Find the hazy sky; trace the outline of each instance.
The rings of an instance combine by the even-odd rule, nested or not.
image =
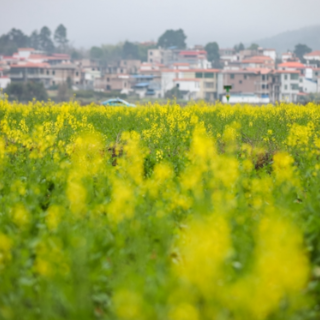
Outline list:
[[[34,30],[46,25],[53,31],[58,24],[62,23],[68,28],[68,36],[75,46],[88,46],[125,41],[142,41],[155,40],[167,29],[174,29],[183,28],[187,36],[187,45],[204,44],[210,41],[217,41],[220,46],[233,45],[241,41],[246,42],[278,34],[278,33],[320,23],[319,20],[320,0],[161,0],[0,0],[0,34],[6,33],[13,27],[18,28],[29,34]]]

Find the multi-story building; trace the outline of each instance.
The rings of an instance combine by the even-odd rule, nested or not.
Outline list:
[[[44,87],[48,87],[52,84],[51,81],[52,76],[50,73],[50,65],[46,63],[34,63],[26,62],[15,65],[11,65],[10,76],[11,82],[23,82],[28,81],[41,82],[46,86]]]
[[[306,61],[307,66],[308,65],[312,65],[319,68],[320,66],[320,51],[313,51],[303,56]]]
[[[188,99],[203,99],[209,101],[214,101],[220,98],[223,91],[223,87],[222,78],[220,75],[221,70],[215,69],[170,69],[162,71],[161,86],[162,90],[161,94],[163,98],[166,92],[170,90],[176,86],[182,91],[185,97],[188,97]]]
[[[276,75],[274,75],[273,70],[266,68],[245,68],[247,69],[233,70],[223,70],[224,81],[223,79],[224,85],[231,85],[232,87],[230,94],[239,96],[242,95],[254,95],[261,99],[269,99],[269,101],[274,102],[278,100],[279,96],[279,89],[280,85]]]
[[[74,64],[70,63],[60,63],[62,64],[57,64],[50,67],[49,72],[50,75],[51,73],[51,84],[54,85],[58,85],[64,83],[68,81],[75,85],[81,85],[83,81],[82,75],[82,71],[80,67]]]
[[[152,63],[168,65],[173,61],[173,50],[167,49],[157,48],[159,49],[149,49],[148,52],[148,63]]]
[[[274,60],[268,56],[261,55],[263,56],[255,56],[245,59],[241,61],[241,64],[243,68],[263,68],[274,69],[275,65],[275,60]]]
[[[279,75],[280,79],[281,86],[280,89],[280,95],[279,100],[281,101],[292,102],[296,102],[300,91],[300,71],[298,70],[276,70],[275,72]]]

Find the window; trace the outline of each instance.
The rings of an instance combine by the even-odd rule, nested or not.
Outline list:
[[[318,72],[315,72],[315,76],[318,76]]]
[[[153,62],[153,59],[150,59],[150,62]]]
[[[123,73],[123,69],[120,69],[120,73]]]
[[[214,78],[214,73],[206,73],[204,74],[205,78]]]
[[[40,73],[43,74],[43,69],[40,69]]]
[[[79,72],[76,72],[76,76],[80,75],[79,74]]]
[[[111,86],[109,85],[107,85],[106,88],[106,90],[111,90]]]
[[[46,74],[49,75],[49,71],[47,71]]]
[[[107,82],[111,81],[110,80],[110,78],[107,78]]]
[[[234,79],[235,75],[234,74],[230,74],[230,78],[233,79]]]
[[[239,80],[239,84],[242,84],[242,80]]]
[[[262,75],[262,81],[265,81],[265,75]]]
[[[263,89],[265,89],[265,85],[263,83],[262,88]]]
[[[247,75],[244,75],[244,79],[246,80],[247,79]]]
[[[150,51],[149,54],[151,57],[153,55],[153,51]]]
[[[284,88],[286,91],[288,87],[287,86],[286,84],[284,87]]]
[[[294,90],[299,90],[299,85],[297,84],[291,84],[291,89]]]
[[[298,80],[299,78],[299,74],[291,74],[290,77],[291,80]]]
[[[196,74],[196,78],[203,78],[203,74],[201,72],[197,72]]]
[[[125,89],[127,87],[127,83],[125,81],[124,85]]]
[[[52,71],[52,75],[55,75],[55,71]]]
[[[284,75],[284,79],[287,80],[288,78],[288,76],[286,75]]]

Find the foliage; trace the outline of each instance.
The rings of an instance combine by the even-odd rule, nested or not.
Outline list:
[[[208,43],[205,47],[206,52],[207,50],[207,55],[208,61],[213,62],[219,62],[220,58],[219,49],[219,44],[218,46],[217,42],[210,42],[212,43]]]
[[[13,29],[8,32],[8,33],[1,36],[0,39],[0,54],[7,55],[11,55],[15,52],[17,52],[17,49],[23,47],[27,47],[29,44],[29,37],[22,32],[21,30],[13,28]]]
[[[47,92],[42,83],[34,82],[29,82],[17,83],[13,82],[8,85],[5,92],[8,94],[10,100],[16,100],[22,102],[28,102],[33,100],[34,99],[41,101],[46,101],[48,98]]]
[[[311,52],[313,50],[306,45],[304,44],[297,44],[295,47],[294,52],[296,56],[300,59],[300,61],[304,62],[305,60],[303,56],[306,54]]]
[[[319,319],[320,287],[319,191],[320,121],[319,105],[296,106],[291,104],[259,107],[244,105],[227,106],[220,104],[213,106],[199,101],[183,108],[172,102],[166,106],[150,105],[133,108],[96,106],[81,107],[75,102],[57,104],[36,102],[25,105],[0,100],[0,318],[5,319],[95,319],[130,320],[139,319],[206,320],[212,319],[235,320],[314,320]]]
[[[247,48],[250,50],[257,50],[259,47],[259,45],[255,43],[253,43]]]
[[[54,44],[51,38],[51,32],[49,28],[45,26],[40,30],[39,37],[39,46],[40,50],[42,50],[50,54],[51,53],[53,53],[55,48],[54,45]]]
[[[54,35],[54,41],[55,41],[57,45],[60,50],[65,51],[67,45],[69,41],[68,42],[67,35],[67,31],[66,27],[62,24],[60,24],[56,29]]]
[[[234,46],[234,49],[237,54],[239,52],[245,50],[245,47],[243,43],[239,43],[239,44]]]
[[[171,89],[165,92],[165,98],[168,99],[172,100],[175,99],[183,99],[183,95],[178,86],[176,86]]]
[[[170,30],[165,31],[165,33],[160,36],[158,40],[158,46],[162,47],[163,48],[175,47],[178,49],[183,49],[187,46],[185,41],[187,37],[182,29],[174,30],[170,29]]]

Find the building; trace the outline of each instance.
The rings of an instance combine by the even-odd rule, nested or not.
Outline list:
[[[258,97],[262,99],[269,99],[269,101],[274,102],[278,100],[279,96],[280,84],[278,78],[271,69],[267,68],[246,68],[238,70],[223,70],[224,80],[223,78],[224,85],[230,85],[233,87],[230,91],[230,95],[253,95]]]
[[[316,67],[320,67],[320,51],[313,51],[303,56],[306,61],[307,66],[308,65],[312,65]]]
[[[72,84],[77,85],[81,85],[83,81],[81,68],[78,66],[74,64],[70,63],[60,63],[62,64],[57,64],[50,66],[50,69],[48,70],[51,75],[51,85],[57,85],[68,82],[69,80]]]
[[[34,63],[26,62],[15,65],[11,65],[10,73],[9,76],[12,82],[23,82],[27,81],[42,82],[48,88],[51,84],[51,79],[52,75],[50,72],[50,65],[46,63]]]
[[[276,61],[277,56],[276,51],[275,49],[262,49],[262,53],[264,56],[268,56],[269,57],[274,61]]]
[[[268,56],[267,56],[261,55],[263,56],[255,56],[248,58],[245,59],[241,61],[241,64],[243,68],[263,68],[274,69],[275,65],[275,60],[274,60]]]
[[[215,69],[168,69],[162,71],[161,84],[161,96],[164,97],[166,92],[170,90],[175,87],[179,87],[185,97],[188,97],[188,99],[203,99],[209,101],[214,101],[221,98],[223,92],[223,88],[222,77],[220,76],[221,70]]]
[[[166,65],[168,66],[173,60],[173,50],[159,48],[157,49],[149,49],[148,52],[148,63],[153,63]]]
[[[211,64],[207,59],[207,52],[204,50],[174,50],[173,53],[173,60],[170,65],[171,66],[178,63],[186,63],[190,65],[190,68],[199,69],[209,69],[211,68]]]
[[[303,64],[299,62],[291,61],[287,61],[289,62],[282,63],[278,65],[278,70],[287,71],[299,71],[302,76],[305,72],[306,66]]]
[[[7,87],[11,82],[10,78],[8,76],[0,75],[0,90],[2,89],[6,89]]]
[[[297,102],[298,96],[300,89],[300,77],[301,75],[299,70],[276,70],[275,72],[279,75],[281,87],[280,88],[280,95],[279,99],[280,101],[291,102]]]
[[[299,62],[299,60],[293,52],[288,51],[287,53],[283,53],[281,57],[281,59],[282,63],[289,62]]]

